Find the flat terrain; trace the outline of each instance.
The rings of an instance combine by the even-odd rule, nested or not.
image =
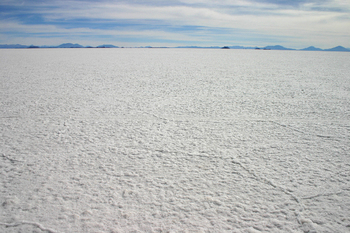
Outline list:
[[[41,49],[37,50],[0,50],[0,232],[266,232],[350,232],[350,53],[328,52],[180,49]]]

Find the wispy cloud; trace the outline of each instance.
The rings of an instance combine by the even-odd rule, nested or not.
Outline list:
[[[83,1],[73,0],[69,1],[45,0],[17,1],[5,0],[0,3],[0,43],[10,43],[14,41],[27,44],[35,44],[38,40],[44,38],[47,42],[51,37],[54,44],[58,38],[74,42],[89,42],[91,46],[101,42],[122,45],[201,45],[264,45],[272,43],[278,43],[288,46],[301,48],[310,45],[329,47],[341,44],[350,48],[350,2],[338,0],[298,0],[294,1],[272,0],[224,0],[220,1],[210,0],[181,0],[159,1],[153,0],[143,1],[139,0],[117,1]]]

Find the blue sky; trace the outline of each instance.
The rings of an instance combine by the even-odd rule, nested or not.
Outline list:
[[[117,46],[181,46],[185,45],[214,46],[234,45],[251,46],[281,45],[293,48],[304,48],[311,45],[322,48],[330,48],[340,45],[350,48],[350,0],[296,0],[292,1],[280,0],[170,0],[166,1],[150,0],[44,0],[0,0],[0,44],[51,45],[57,45],[68,42],[94,46],[105,44],[113,44]]]

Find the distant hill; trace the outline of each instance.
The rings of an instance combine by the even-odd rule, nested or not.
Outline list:
[[[120,47],[109,44],[102,44],[104,45],[100,45],[95,48],[118,48]]]
[[[341,46],[338,46],[333,48],[327,49],[323,50],[325,51],[340,51],[349,52],[350,50]]]
[[[280,45],[277,45],[273,46],[267,46],[262,49],[269,50],[294,50],[296,49],[286,48]]]
[[[305,51],[324,51],[322,49],[314,47],[315,46],[310,46],[308,47],[300,50]]]
[[[65,43],[63,44],[62,44],[56,47],[59,48],[83,48],[85,47],[79,44]]]
[[[1,43],[0,48],[28,48],[28,46],[27,45],[13,44],[2,44]]]

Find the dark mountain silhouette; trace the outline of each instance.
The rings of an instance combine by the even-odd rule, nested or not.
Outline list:
[[[109,44],[102,44],[104,45],[100,45],[95,48],[118,48],[120,47]]]
[[[27,48],[41,48],[39,46],[31,45]]]

